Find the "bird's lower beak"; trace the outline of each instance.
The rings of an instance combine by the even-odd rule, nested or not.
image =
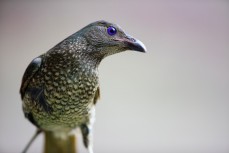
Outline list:
[[[130,36],[127,36],[124,42],[126,47],[130,50],[136,51],[143,52],[145,53],[146,51],[146,47],[145,46],[141,41],[134,38]]]

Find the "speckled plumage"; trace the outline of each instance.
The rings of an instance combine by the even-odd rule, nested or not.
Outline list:
[[[145,52],[145,48],[143,44],[124,33],[119,26],[105,21],[98,21],[89,25],[62,41],[47,52],[36,58],[29,65],[24,74],[20,91],[23,102],[23,110],[26,117],[35,125],[40,129],[44,131],[50,131],[57,134],[60,133],[66,133],[66,135],[73,129],[80,127],[83,134],[84,142],[85,146],[88,147],[89,141],[90,130],[92,126],[94,114],[94,107],[96,102],[99,97],[100,90],[99,89],[98,66],[102,59],[107,56],[116,53],[129,49]],[[112,26],[116,28],[118,32],[115,36],[109,36],[105,30],[110,26]],[[92,153],[92,148],[88,150]]]
[[[27,112],[32,113],[34,118],[39,126],[44,130],[52,131],[55,130],[62,130],[69,131],[74,128],[81,125],[81,124],[89,122],[90,115],[90,110],[92,106],[95,96],[96,91],[99,90],[98,74],[97,67],[99,62],[97,59],[89,60],[87,56],[82,53],[76,51],[78,50],[83,51],[81,50],[87,49],[86,43],[79,39],[78,41],[76,38],[76,45],[67,46],[71,41],[64,41],[57,46],[52,49],[38,58],[42,58],[42,63],[39,70],[31,81],[27,88],[28,91],[33,90],[33,88],[36,88],[43,91],[41,91],[45,98],[50,110],[49,111],[45,110],[42,105],[36,105],[40,102],[32,102],[31,92],[27,92],[22,100],[24,101],[23,105],[25,114]],[[83,42],[81,46],[77,45],[79,41]]]

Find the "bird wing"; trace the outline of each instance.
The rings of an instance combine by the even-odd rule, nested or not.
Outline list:
[[[25,92],[27,88],[29,83],[36,73],[37,73],[41,66],[42,62],[42,56],[40,56],[32,60],[30,64],[28,66],[24,73],[22,80],[22,83],[20,89],[21,98],[23,99],[24,98]]]
[[[100,100],[100,88],[98,86],[97,88],[94,99],[94,104],[96,104],[98,100],[99,98]]]

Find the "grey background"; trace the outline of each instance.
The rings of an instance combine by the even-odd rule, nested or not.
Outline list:
[[[229,35],[229,1],[152,1],[148,0],[130,1],[117,0],[113,1],[75,1],[20,1],[0,1],[0,153],[16,153],[21,151],[35,131],[35,127],[24,118],[21,107],[21,101],[19,95],[19,89],[22,76],[26,67],[33,58],[43,53],[65,38],[91,22],[103,19],[119,24],[126,32],[143,41],[148,50],[147,55],[130,51],[109,57],[102,62],[100,66],[101,98],[96,109],[96,122],[94,128],[94,145],[95,153],[178,153],[229,153]],[[39,136],[28,152],[37,153],[42,152],[43,136]],[[78,144],[80,153],[86,153],[81,141],[80,134]]]

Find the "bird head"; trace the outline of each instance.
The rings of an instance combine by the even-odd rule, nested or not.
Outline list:
[[[85,27],[79,31],[80,35],[87,41],[88,51],[89,52],[95,56],[103,57],[127,50],[130,50],[142,52],[146,52],[146,48],[142,42],[125,33],[118,25],[104,21],[98,21],[93,23],[92,23]]]

